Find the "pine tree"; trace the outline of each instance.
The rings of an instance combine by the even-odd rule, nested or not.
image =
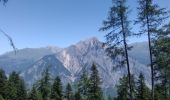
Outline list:
[[[85,100],[83,99],[82,98],[80,92],[79,91],[75,93],[75,99],[73,100]]]
[[[147,87],[145,83],[145,79],[142,73],[140,73],[139,78],[137,82],[137,98],[136,96],[137,100],[150,100],[151,99],[150,96],[149,88]]]
[[[153,53],[152,49],[153,47],[152,43],[152,39],[154,35],[154,34],[158,27],[160,27],[161,24],[162,26],[163,20],[165,20],[167,17],[167,12],[164,8],[160,8],[158,5],[154,4],[153,5],[153,0],[138,0],[139,6],[137,9],[138,9],[138,18],[136,22],[136,23],[140,23],[141,25],[141,29],[142,29],[139,35],[146,33],[147,33],[148,37],[148,41],[150,56],[150,62],[151,72],[152,88],[152,100],[154,100],[154,74],[153,57]]]
[[[129,10],[128,12],[128,7],[126,5],[126,0],[113,0],[113,5],[110,10],[109,15],[107,20],[103,22],[104,26],[104,27],[99,30],[105,31],[109,31],[107,35],[106,36],[106,44],[108,48],[107,49],[108,55],[115,60],[117,60],[118,66],[121,67],[125,65],[127,66],[128,78],[128,83],[130,87],[130,95],[132,100],[132,84],[130,82],[131,79],[130,78],[131,75],[129,61],[128,55],[128,51],[130,48],[127,44],[127,37],[131,36],[133,34],[130,31],[129,24],[130,22],[127,17]]]
[[[58,75],[54,81],[53,86],[52,84],[51,98],[53,100],[62,100],[63,95],[62,92],[62,84],[59,76]]]
[[[0,96],[0,100],[5,100],[1,95]]]
[[[87,99],[92,100],[103,100],[102,89],[100,87],[101,83],[101,79],[100,79],[98,71],[96,66],[93,62],[93,64],[91,68],[90,82],[89,87],[89,98]]]
[[[51,88],[50,80],[50,76],[48,68],[46,68],[42,74],[42,77],[39,81],[38,87],[38,91],[41,93],[43,100],[49,100],[50,98],[50,86]]]
[[[108,99],[109,100],[113,100],[113,99],[109,94]]]
[[[41,96],[40,92],[38,92],[34,84],[32,88],[32,89],[29,95],[28,100],[43,100],[42,95]]]
[[[6,95],[5,96],[6,92],[5,94],[6,88],[7,87],[5,87],[7,83],[7,78],[5,74],[4,70],[0,69],[0,95],[4,98]]]
[[[18,90],[17,93],[17,97],[18,95],[17,99],[20,100],[26,100],[27,96],[27,92],[24,80],[20,78],[19,82],[20,80],[19,85],[17,89]]]
[[[154,64],[155,70],[156,76],[155,74],[156,78],[155,80],[157,83],[156,82],[157,87],[157,91],[155,91],[158,95],[158,93],[162,95],[163,95],[164,99],[163,97],[164,100],[168,100],[170,99],[168,95],[170,95],[169,89],[170,89],[169,85],[170,79],[170,66],[169,68],[170,64],[169,62],[170,60],[170,51],[169,53],[170,47],[170,37],[168,36],[170,33],[170,23],[162,27],[158,30],[157,37],[158,38],[154,39],[154,45],[155,45],[153,49],[153,54],[155,59],[154,60]]]
[[[131,99],[130,94],[129,86],[128,82],[128,78],[125,74],[121,79],[120,77],[119,84],[117,86],[117,97],[113,99],[116,100],[130,100]],[[135,95],[136,91],[136,84],[134,80],[134,76],[132,74],[131,76],[131,82],[133,87],[132,88],[132,99],[134,99],[135,100],[136,94]]]
[[[116,96],[115,100],[129,100],[129,94],[128,90],[129,92],[128,85],[128,80],[126,76],[124,76],[120,79],[119,84],[118,86],[117,84],[117,98]]]
[[[66,87],[65,96],[66,100],[74,100],[72,88],[69,82]]]
[[[81,75],[80,79],[78,83],[78,90],[82,96],[83,99],[85,100],[89,97],[88,94],[90,81],[86,72],[86,70],[84,70],[82,75]]]
[[[24,81],[19,75],[19,73],[13,72],[12,72],[9,77],[8,83],[7,84],[7,88],[6,93],[7,91],[7,97],[6,95],[5,99],[10,100],[25,100],[27,97],[27,93]]]

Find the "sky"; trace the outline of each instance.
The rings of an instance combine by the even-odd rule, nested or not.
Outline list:
[[[99,28],[102,27],[102,21],[106,19],[108,14],[109,8],[112,5],[111,0],[10,0],[5,6],[1,4],[0,7],[0,28],[7,33],[12,37],[15,44],[18,49],[27,48],[36,48],[50,46],[66,47],[73,44],[91,37],[97,37],[99,40],[104,41],[104,36],[106,32],[98,32]],[[0,55],[6,52],[12,50],[11,45],[10,47],[9,42],[0,32]],[[130,14],[130,19],[134,19],[136,16],[136,12],[137,0],[127,0],[131,10],[133,11]],[[162,7],[164,7],[170,10],[170,0],[153,0],[156,2]],[[140,38],[132,38],[130,42],[135,42],[146,41],[146,37],[144,36]]]

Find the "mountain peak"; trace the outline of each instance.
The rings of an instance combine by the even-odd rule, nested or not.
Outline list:
[[[102,43],[95,37],[91,37],[93,38],[89,38],[85,40],[79,42],[77,45],[82,45],[83,44],[91,46],[98,45]]]

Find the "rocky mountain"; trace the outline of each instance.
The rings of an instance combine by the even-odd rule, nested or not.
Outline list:
[[[102,86],[106,92],[115,87],[116,83],[117,84],[120,77],[127,73],[126,68],[127,67],[120,68],[113,70],[115,66],[114,65],[114,61],[109,57],[107,55],[103,47],[102,46],[102,42],[101,42],[96,38],[91,38],[84,41],[80,41],[80,42],[74,45],[72,45],[66,48],[50,47],[34,49],[25,49],[19,50],[17,54],[15,55],[11,52],[5,54],[0,56],[0,64],[1,68],[5,69],[6,72],[9,73],[13,70],[18,71],[20,71],[21,75],[26,80],[27,84],[31,84],[40,78],[42,73],[44,69],[48,67],[53,79],[57,75],[62,78],[63,82],[63,83],[72,82],[77,82],[77,81],[82,73],[83,70],[86,70],[89,74],[90,72],[90,68],[93,62],[94,63],[96,64],[99,71],[100,76],[102,80]],[[129,52],[130,54],[130,61],[131,71],[136,77],[138,76],[140,72],[144,73],[145,77],[147,77],[147,83],[149,83],[150,79],[150,71],[148,67],[146,67],[147,61],[143,61],[143,59],[148,59],[144,57],[147,57],[146,45],[142,45],[143,47],[137,46],[141,44],[139,43],[135,44],[131,44],[135,47]],[[144,44],[146,43],[141,43]]]

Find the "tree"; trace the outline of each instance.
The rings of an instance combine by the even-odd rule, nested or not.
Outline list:
[[[4,99],[0,94],[0,100],[4,100]]]
[[[113,100],[113,99],[109,94],[108,99],[109,100]]]
[[[84,70],[82,75],[81,75],[80,79],[78,83],[78,90],[82,96],[83,99],[85,100],[89,97],[89,93],[88,95],[90,81],[86,72],[86,70]]]
[[[51,95],[51,99],[58,100],[62,100],[63,95],[62,92],[62,84],[59,76],[58,75],[54,81],[53,86],[52,84]]]
[[[128,87],[128,83],[127,85],[128,81],[128,80],[126,76],[123,76],[119,81],[119,85],[117,85],[117,96],[115,100],[129,100],[129,96],[128,89],[129,91]]]
[[[103,22],[104,27],[99,30],[105,31],[109,31],[109,32],[106,36],[106,45],[108,46],[107,51],[110,57],[115,59],[116,61],[118,58],[119,63],[118,63],[120,67],[126,64],[128,73],[128,82],[130,90],[131,100],[132,98],[132,84],[130,82],[131,79],[130,78],[131,75],[129,61],[128,54],[128,50],[129,48],[127,44],[127,37],[131,36],[133,34],[130,32],[129,23],[130,23],[127,17],[128,13],[128,7],[126,5],[126,0],[113,0],[113,5],[110,10],[108,19],[107,20]]]
[[[136,90],[137,94],[137,98],[136,96],[137,100],[150,100],[150,94],[149,89],[146,85],[145,83],[145,79],[142,73],[140,73],[137,83],[137,92]]]
[[[141,29],[142,29],[138,35],[140,35],[146,33],[147,33],[148,37],[148,41],[150,56],[150,62],[151,72],[152,88],[152,100],[154,100],[154,71],[153,60],[153,56],[152,47],[153,47],[152,43],[152,39],[154,35],[154,34],[158,27],[160,27],[161,24],[162,26],[163,20],[165,20],[167,17],[167,12],[164,8],[160,8],[158,5],[154,4],[153,5],[153,0],[138,0],[139,6],[137,9],[138,9],[138,17],[136,23],[140,23],[141,25]]]
[[[102,91],[100,87],[101,83],[101,79],[100,79],[98,71],[96,65],[95,66],[94,62],[91,68],[90,82],[89,87],[89,100],[103,100],[103,98]]]
[[[49,100],[50,98],[50,86],[51,88],[50,80],[50,76],[48,68],[46,68],[42,74],[42,78],[39,80],[38,89],[38,90],[42,95],[43,100]]]
[[[66,87],[66,89],[65,94],[66,92],[65,96],[66,100],[74,100],[73,97],[73,93],[72,88],[69,82]]]
[[[19,73],[13,72],[12,72],[9,77],[7,85],[6,89],[7,87],[6,94],[7,94],[5,98],[5,99],[10,100],[25,100],[27,97],[27,93],[24,81],[19,75]]]
[[[156,82],[157,87],[157,91],[154,92],[161,94],[162,96],[163,94],[164,99],[163,97],[164,100],[169,100],[170,98],[168,98],[170,87],[169,85],[170,81],[170,62],[169,64],[170,58],[170,37],[168,36],[170,33],[170,23],[162,27],[158,30],[157,37],[158,38],[154,39],[154,46],[153,50],[154,60],[155,73],[156,73],[155,76],[156,77],[155,80],[157,83]]]
[[[0,93],[3,98],[6,96],[5,93],[6,95],[5,90],[6,92],[6,87],[5,87],[7,83],[7,78],[5,74],[4,70],[0,69]]]
[[[130,94],[128,80],[128,78],[125,74],[121,79],[120,77],[119,84],[115,87],[117,87],[117,98],[116,96],[115,100],[130,100],[131,99]],[[136,86],[133,75],[131,75],[131,83],[133,84],[132,87],[133,85],[132,90],[133,95],[132,93],[132,99],[135,99],[136,95],[137,94],[134,94],[136,89],[135,86]]]
[[[79,91],[75,93],[75,100],[85,100],[83,99],[82,98],[80,92]]]
[[[36,87],[33,85],[32,89],[29,95],[28,100],[43,100],[41,93],[37,91]]]

